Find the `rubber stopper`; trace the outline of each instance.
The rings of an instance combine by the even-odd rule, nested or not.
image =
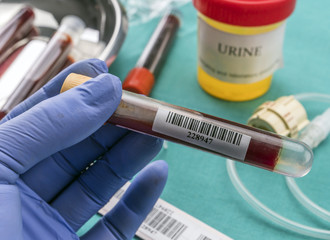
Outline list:
[[[91,79],[92,78],[84,75],[73,73],[72,73],[68,75],[64,81],[64,82],[60,91],[61,93],[66,91],[85,82]]]
[[[154,84],[155,80],[154,81],[154,76],[148,69],[144,68],[133,68],[129,73],[123,83],[123,89],[126,90],[136,93],[145,95],[149,95]]]

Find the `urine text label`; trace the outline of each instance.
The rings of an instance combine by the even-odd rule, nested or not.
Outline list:
[[[215,78],[227,82],[239,84],[253,83],[264,79],[270,76],[279,68],[283,66],[282,56],[282,52],[284,37],[285,23],[270,31],[259,34],[248,35],[240,34],[233,34],[219,30],[207,24],[201,19],[199,19],[199,30],[198,34],[199,46],[198,52],[199,58],[199,64],[206,73]]]

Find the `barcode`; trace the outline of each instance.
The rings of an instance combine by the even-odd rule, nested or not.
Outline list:
[[[212,239],[204,235],[200,235],[196,240],[212,240]]]
[[[215,138],[219,140],[239,146],[241,142],[243,135],[237,132],[232,131],[225,128],[220,127],[213,124],[198,120],[181,114],[175,113],[170,111],[167,116],[166,121],[166,122],[176,126],[190,130],[198,133],[203,134],[209,137]]]
[[[163,212],[155,208],[153,208],[153,209],[147,217],[143,224],[145,224],[150,227],[156,230],[170,239],[175,240],[177,240],[184,232],[187,228],[187,226],[186,225]]]

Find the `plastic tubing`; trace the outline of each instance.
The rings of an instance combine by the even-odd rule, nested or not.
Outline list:
[[[234,186],[241,196],[253,207],[261,214],[270,220],[287,229],[306,236],[322,239],[330,239],[330,231],[323,229],[315,228],[295,222],[284,217],[273,211],[263,204],[255,197],[248,190],[244,185],[240,179],[236,170],[235,163],[228,159],[226,163],[229,176]],[[330,212],[320,207],[308,198],[300,189],[296,183],[293,178],[286,177],[286,182],[288,185],[289,189],[297,200],[305,207],[311,212],[325,220],[330,221]],[[295,98],[300,101],[315,101],[319,102],[330,103],[330,95],[325,94],[313,93],[306,93],[295,95]]]
[[[322,208],[316,204],[305,195],[298,186],[294,179],[292,178],[286,177],[286,182],[289,188],[289,189],[296,199],[306,208],[314,214],[325,220],[330,222],[330,212]]]
[[[297,100],[302,101],[306,100],[310,101],[314,101],[321,102],[330,103],[330,95],[326,94],[314,93],[301,93],[303,94],[298,94],[294,96]]]
[[[289,189],[296,199],[306,208],[314,214],[325,220],[330,222],[330,212],[322,208],[316,204],[305,195],[298,186],[293,178],[287,177],[286,178],[286,182],[289,188]],[[295,98],[299,101],[315,101],[319,102],[330,103],[330,95],[325,94],[313,93],[305,93],[296,95],[295,94]]]
[[[240,179],[238,175],[236,170],[235,163],[228,159],[226,163],[229,176],[234,186],[241,196],[253,207],[261,214],[270,220],[287,229],[295,232],[301,234],[311,237],[322,239],[330,239],[330,231],[323,229],[315,228],[301,224],[286,218],[273,211],[263,204],[249,192]]]

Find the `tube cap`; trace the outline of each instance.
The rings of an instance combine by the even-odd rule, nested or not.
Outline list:
[[[295,6],[296,0],[226,0],[193,0],[193,3],[197,10],[204,15],[217,21],[233,25],[244,26],[260,26],[272,24],[285,20],[293,11]]]
[[[88,77],[84,75],[73,73],[72,73],[68,75],[64,81],[61,88],[60,93],[64,92],[83,83],[91,79],[91,77]]]
[[[155,80],[154,79],[154,75],[148,70],[149,69],[136,67],[131,70],[127,76],[123,83],[123,89],[126,90],[136,93],[142,94],[148,96],[154,84]]]
[[[276,99],[276,101],[269,101],[264,103],[256,109],[255,113],[252,116],[248,121],[248,125],[280,134],[280,135],[292,137],[296,137],[299,131],[309,124],[309,122],[307,118],[307,114],[304,108],[300,102],[296,100],[293,96],[287,96]]]

